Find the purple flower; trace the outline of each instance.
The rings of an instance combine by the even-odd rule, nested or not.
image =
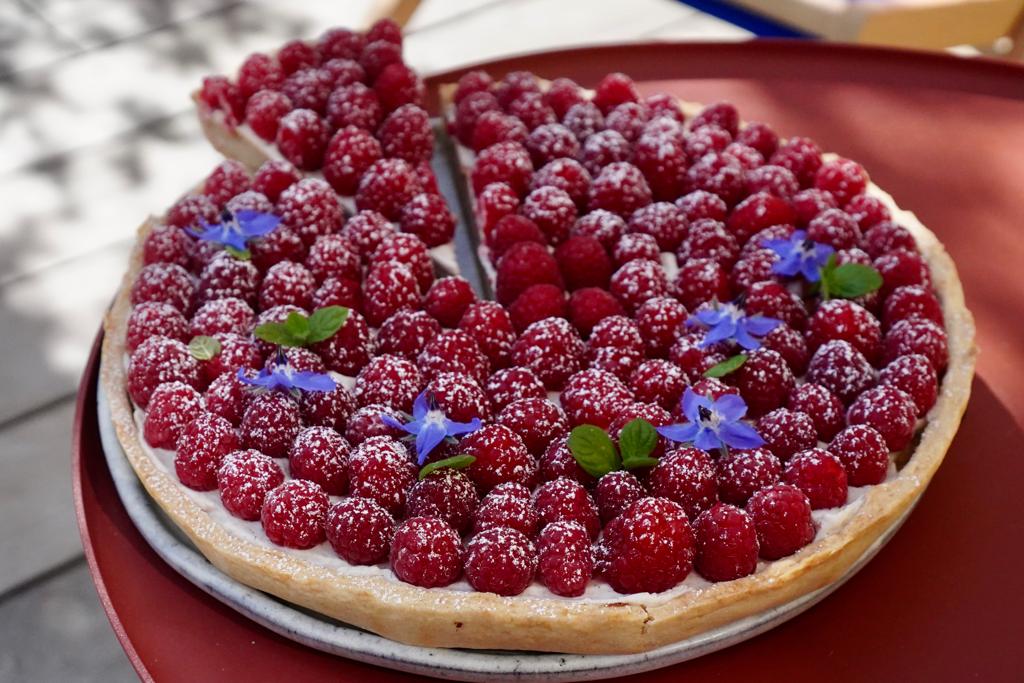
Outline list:
[[[241,252],[247,250],[247,240],[263,236],[274,230],[282,220],[277,215],[251,210],[242,210],[235,212],[223,210],[220,223],[211,224],[201,221],[203,227],[202,231],[190,229],[188,231],[200,240],[214,242]]]
[[[702,349],[719,342],[734,341],[746,350],[752,350],[760,347],[762,342],[756,337],[763,337],[781,324],[782,320],[757,314],[748,317],[738,303],[726,303],[699,310],[685,322],[687,326],[703,325],[709,329],[704,338],[699,345]]]
[[[713,450],[730,447],[740,449],[754,448],[766,443],[753,427],[742,421],[747,411],[747,406],[740,396],[733,394],[727,394],[713,401],[686,388],[682,400],[682,411],[688,422],[681,424],[676,424],[657,428],[658,433],[674,442],[692,443],[695,447],[709,452]]]
[[[269,390],[281,389],[296,394],[303,392],[328,392],[334,390],[337,385],[334,379],[330,375],[306,371],[296,371],[288,362],[281,350],[273,363],[259,371],[256,377],[249,377],[246,373],[244,368],[239,368],[237,374],[239,380],[245,384],[254,386]]]
[[[788,240],[778,239],[763,241],[763,246],[769,249],[779,256],[779,260],[772,265],[772,271],[780,275],[793,276],[800,274],[809,282],[816,282],[820,280],[821,270],[827,263],[834,251],[833,247],[807,239],[806,231],[796,230]]]
[[[381,420],[388,426],[399,429],[415,436],[418,463],[422,466],[430,452],[446,438],[470,433],[482,427],[480,419],[475,417],[469,422],[456,422],[448,419],[445,414],[437,405],[432,394],[424,390],[415,399],[411,421],[403,423],[388,415],[381,415]]]

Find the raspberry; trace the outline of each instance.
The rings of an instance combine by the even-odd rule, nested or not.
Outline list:
[[[194,288],[191,277],[187,271],[179,265],[166,263],[153,263],[143,267],[132,287],[131,302],[135,306],[143,303],[162,303],[169,304],[182,313],[186,313],[191,309],[194,292]]]
[[[794,454],[814,447],[817,442],[817,434],[813,420],[803,412],[795,412],[785,408],[778,408],[765,415],[758,420],[756,426],[757,431],[766,442],[766,447],[782,461],[788,461]]]
[[[676,254],[678,262],[684,263],[690,259],[709,259],[721,264],[725,270],[731,269],[739,255],[740,247],[736,240],[726,229],[724,224],[707,219],[701,219],[691,225],[689,233],[680,244]]]
[[[401,45],[385,40],[371,41],[364,47],[359,58],[359,63],[364,70],[368,79],[372,82],[388,65],[402,62],[402,50]]]
[[[595,478],[582,469],[568,448],[566,436],[560,436],[553,439],[547,446],[540,458],[539,465],[539,472],[541,481],[548,482],[560,478],[567,478],[589,487],[593,486],[596,482]]]
[[[730,290],[727,272],[719,263],[710,259],[701,258],[689,260],[682,264],[673,283],[676,298],[689,310],[695,309],[705,302],[715,299],[723,301],[728,299]]]
[[[588,336],[595,325],[604,318],[615,315],[623,315],[625,311],[617,299],[607,291],[596,287],[588,287],[574,291],[569,299],[569,319],[582,336]]]
[[[874,371],[870,364],[858,350],[844,340],[835,340],[823,344],[812,357],[808,367],[807,381],[821,385],[840,399],[846,405],[875,382]]]
[[[760,547],[760,557],[767,560],[775,560],[792,554],[812,541],[816,533],[811,514],[811,508],[808,498],[799,488],[786,484],[776,484],[757,491],[751,498],[746,510],[754,523]]]
[[[440,407],[449,419],[460,422],[470,422],[474,417],[485,421],[490,419],[490,413],[489,404],[485,395],[477,382],[465,376],[449,372],[440,372],[427,384],[427,389],[434,397]]]
[[[927,357],[919,354],[912,354],[897,357],[881,370],[879,378],[880,384],[894,387],[908,394],[914,402],[919,416],[925,415],[936,402],[938,393],[938,383],[937,374]]]
[[[628,216],[638,209],[652,202],[652,193],[641,171],[636,167],[626,162],[615,162],[604,167],[593,181],[589,190],[588,205],[591,210],[604,209],[623,217]]]
[[[322,65],[322,70],[328,73],[334,90],[335,89],[366,80],[367,76],[366,70],[356,60],[341,58],[334,58],[325,61]]]
[[[571,106],[585,101],[583,93],[579,85],[571,79],[562,77],[552,81],[543,95],[544,100],[554,111],[559,118],[563,118]]]
[[[203,79],[199,95],[199,100],[212,109],[224,112],[229,124],[234,124],[243,119],[245,100],[238,88],[223,76],[210,76]]]
[[[559,318],[547,318],[530,325],[512,346],[512,360],[516,364],[533,370],[549,390],[557,391],[564,385],[566,380],[580,369],[585,348],[583,343],[576,331],[566,320]]]
[[[497,143],[480,152],[477,157],[471,176],[473,192],[478,195],[489,183],[502,182],[509,186],[520,196],[524,196],[529,186],[533,168],[529,153],[521,143],[511,141]]]
[[[346,498],[331,506],[327,513],[324,525],[327,539],[337,555],[352,564],[367,565],[377,564],[387,557],[395,527],[394,520],[385,509],[373,501],[365,498]]]
[[[877,319],[861,306],[851,301],[842,299],[832,299],[822,303],[810,321],[807,332],[809,346],[815,350],[827,341],[841,339],[848,342],[870,361],[877,360],[880,354],[882,337],[880,324]]]
[[[687,231],[687,221],[683,212],[673,204],[666,202],[657,202],[641,208],[631,214],[628,225],[631,232],[650,235],[656,239],[660,251],[674,251],[679,245]]]
[[[390,112],[406,104],[422,105],[424,98],[424,87],[423,83],[413,70],[402,63],[392,63],[385,67],[374,82],[373,87],[385,112]]]
[[[645,349],[639,330],[633,321],[623,316],[613,316],[605,318],[596,324],[592,330],[587,347],[587,355],[589,367],[605,370],[617,376],[621,381],[626,381],[643,360]]]
[[[598,480],[594,493],[601,520],[606,524],[617,517],[633,503],[646,496],[646,490],[634,474],[624,470],[609,472]]]
[[[725,359],[722,353],[713,348],[701,349],[702,334],[688,333],[678,337],[668,351],[668,358],[675,365],[679,367],[690,382],[697,382],[709,368]]]
[[[244,336],[232,333],[217,333],[215,337],[220,345],[220,352],[211,359],[201,362],[201,371],[205,382],[211,382],[224,373],[236,373],[239,368],[257,369],[261,366],[263,360],[255,343],[248,335]]]
[[[267,392],[253,395],[244,411],[240,427],[241,443],[243,448],[254,448],[273,457],[285,457],[301,427],[301,417],[297,403],[287,394],[275,392]]]
[[[778,259],[777,255],[768,250],[759,250],[748,256],[743,256],[734,264],[730,279],[733,292],[738,296],[743,294],[752,286],[760,282],[777,282],[779,278],[773,271],[773,267]]]
[[[944,370],[948,362],[948,346],[946,332],[941,325],[931,320],[919,318],[908,318],[895,323],[885,335],[883,353],[884,361],[889,364],[901,355],[919,354],[925,356],[939,374]]]
[[[833,437],[845,424],[844,411],[842,403],[838,398],[821,385],[805,383],[794,388],[788,399],[787,408],[791,411],[798,411],[809,416],[814,424],[815,430],[819,439],[827,441]]]
[[[505,596],[517,595],[523,592],[532,580],[537,564],[536,549],[527,536],[511,528],[496,527],[480,532],[470,540],[466,548],[465,574],[470,585],[477,591],[494,593]]]
[[[364,283],[364,312],[368,321],[371,326],[380,326],[385,320],[401,310],[417,310],[421,305],[420,288],[416,277],[408,266],[395,261],[388,260],[377,263],[370,268]]]
[[[314,344],[312,348],[324,361],[326,367],[331,370],[346,375],[353,376],[365,365],[369,358],[371,347],[369,329],[366,321],[356,310],[350,310],[345,323],[333,336],[324,341]]]
[[[837,434],[828,447],[830,452],[839,458],[845,469],[850,486],[861,486],[877,484],[885,480],[889,466],[889,451],[883,435],[868,425],[850,425]]]
[[[134,307],[127,323],[126,338],[126,347],[130,354],[149,338],[160,336],[179,341],[184,341],[190,337],[189,324],[179,310],[169,304],[157,302],[147,302]]]
[[[252,189],[262,194],[272,202],[276,202],[281,193],[290,186],[299,180],[299,172],[289,162],[281,160],[268,160],[261,165],[254,175],[252,181]]]
[[[357,208],[361,211],[370,210],[378,212],[391,221],[399,220],[402,207],[423,190],[412,165],[401,159],[380,159],[369,166],[360,180],[355,196]]]
[[[540,168],[556,160],[564,158],[575,160],[580,152],[580,143],[569,129],[559,123],[547,123],[533,129],[525,139],[524,144],[530,155],[535,168]]]
[[[593,559],[590,539],[584,527],[576,522],[567,521],[552,523],[545,526],[538,537],[538,578],[548,589],[557,595],[568,597],[577,597],[583,594],[593,572]]]
[[[506,74],[499,82],[495,84],[494,91],[502,107],[507,109],[511,103],[525,93],[532,92],[539,92],[540,88],[536,76],[528,71],[514,71]]]
[[[326,180],[338,194],[350,196],[356,193],[361,177],[371,165],[382,158],[383,154],[380,143],[366,130],[350,125],[338,130],[328,142],[323,162],[323,173]]]
[[[420,291],[425,293],[433,282],[433,267],[427,247],[417,236],[407,233],[392,233],[384,238],[371,257],[371,268],[377,264],[389,261],[407,266],[415,277]]]
[[[694,526],[697,548],[695,567],[702,576],[711,581],[728,581],[752,574],[757,568],[759,545],[754,523],[746,512],[732,505],[717,502],[697,519]]]
[[[225,252],[220,252],[203,270],[200,275],[197,296],[200,304],[216,299],[232,297],[239,298],[251,305],[255,303],[257,299],[260,276],[258,271],[252,263],[236,259]]]
[[[201,415],[204,410],[204,404],[202,396],[195,388],[181,381],[170,381],[161,384],[153,391],[148,403],[143,429],[144,438],[149,445],[155,448],[174,449],[186,426],[193,420]]]
[[[522,398],[511,402],[497,415],[496,422],[507,427],[520,436],[528,450],[535,456],[540,456],[546,449],[552,440],[568,432],[568,424],[560,409],[545,398]]]
[[[405,447],[399,442],[388,436],[371,436],[358,444],[349,457],[349,488],[352,496],[371,499],[393,514],[401,513],[405,507],[407,494],[415,479],[415,467],[410,461]]]
[[[424,382],[415,364],[402,357],[390,355],[381,355],[372,359],[359,373],[356,380],[354,394],[359,405],[381,404],[396,408],[407,412],[411,411],[412,403],[421,390]]]
[[[518,243],[507,250],[498,262],[495,289],[498,302],[507,305],[511,303],[530,285],[541,284],[550,284],[562,287],[562,280],[555,257],[542,245],[532,242]]]
[[[281,484],[267,493],[261,511],[261,520],[263,528],[269,540],[278,545],[300,549],[307,549],[317,545],[325,540],[324,525],[329,504],[328,496],[318,485],[310,481],[300,480],[291,480]]]
[[[501,108],[496,98],[490,93],[486,91],[478,91],[467,94],[457,101],[454,118],[454,131],[457,138],[463,145],[472,146],[476,125],[480,118],[488,112],[500,112]]]
[[[588,369],[573,376],[567,382],[560,398],[561,403],[571,425],[591,424],[604,428],[609,426],[619,410],[625,405],[633,401],[632,392],[614,375],[601,369]]]
[[[588,287],[606,287],[612,274],[612,264],[603,246],[596,238],[579,235],[568,237],[555,251],[555,257],[567,287],[572,290]]]
[[[401,310],[390,317],[381,325],[376,338],[376,353],[396,355],[414,361],[426,343],[432,338],[441,332],[440,325],[432,317],[421,311]]]
[[[362,308],[362,297],[359,281],[348,278],[336,278],[330,277],[325,280],[313,294],[313,307],[320,308],[337,305],[352,309]]]
[[[883,325],[887,330],[900,321],[909,318],[919,318],[931,320],[941,326],[945,323],[940,303],[934,293],[928,288],[918,285],[909,285],[896,288],[885,300],[883,316]]]
[[[816,172],[814,180],[814,186],[819,189],[827,191],[834,197],[840,206],[846,206],[853,197],[864,192],[868,181],[868,175],[860,164],[851,160],[841,157],[823,163]]]
[[[682,330],[682,326],[688,316],[686,308],[676,300],[669,297],[657,297],[648,300],[635,311],[635,319],[647,349],[648,357],[665,357],[669,349]]]
[[[320,373],[325,372],[325,367],[321,358],[315,353],[305,348],[299,347],[277,348],[266,355],[265,366],[268,370],[280,361],[279,360],[282,356],[292,369],[298,372],[306,371]]]
[[[745,311],[749,316],[757,314],[780,319],[788,326],[796,330],[803,330],[807,324],[807,312],[800,298],[778,282],[766,282],[753,283],[747,290],[744,307]]]
[[[361,266],[359,256],[354,247],[347,239],[337,234],[330,234],[318,236],[310,249],[304,261],[305,266],[314,277],[316,281],[321,283],[332,277],[343,277],[349,279],[359,279],[361,275]]]
[[[490,257],[493,263],[497,263],[508,252],[510,248],[522,242],[533,242],[543,246],[547,244],[547,240],[537,225],[530,219],[521,215],[511,214],[500,219],[486,235],[486,241],[490,251]]]
[[[169,225],[157,225],[146,235],[143,246],[143,261],[144,265],[159,263],[175,264],[187,269],[194,257],[195,245],[186,232],[177,227]]]
[[[684,137],[684,150],[688,161],[695,162],[709,152],[719,153],[724,151],[731,141],[731,136],[727,131],[716,125],[704,125],[691,129]]]
[[[745,178],[747,192],[751,194],[766,193],[782,199],[789,200],[800,190],[799,183],[792,171],[781,166],[768,164],[746,171]],[[793,222],[796,218],[796,213],[791,206],[789,211],[793,212],[793,219],[785,222]]]
[[[845,212],[839,209],[827,209],[811,220],[807,227],[807,237],[813,241],[829,245],[838,250],[851,248],[857,246],[861,240],[860,230],[855,220]]]
[[[557,245],[563,242],[568,236],[576,220],[577,214],[576,206],[571,197],[563,190],[556,187],[544,186],[531,191],[524,201],[520,209],[521,214],[532,221],[540,230],[550,244]]]
[[[776,149],[779,141],[777,135],[773,129],[767,124],[759,122],[748,122],[735,135],[736,141],[750,146],[757,150],[766,158],[770,157]]]
[[[677,207],[682,211],[688,222],[692,222],[704,218],[720,221],[725,221],[728,211],[728,207],[722,199],[713,193],[701,190],[696,190],[681,197],[675,202]]]
[[[247,398],[247,393],[244,389],[245,385],[240,381],[235,373],[223,373],[211,382],[204,394],[204,399],[208,411],[224,418],[235,426],[239,425]]]
[[[595,539],[601,530],[601,526],[597,508],[587,491],[578,481],[563,477],[546,482],[539,487],[535,496],[535,504],[540,517],[542,526],[556,522],[576,522],[585,528],[591,539]]]
[[[277,55],[278,60],[284,72],[289,75],[300,69],[319,65],[321,60],[320,55],[316,48],[297,39],[286,43],[282,46]]]
[[[784,404],[795,383],[792,372],[781,355],[770,349],[762,347],[749,353],[747,361],[737,370],[728,377],[731,383],[738,388],[749,408],[751,416],[760,416]]]
[[[419,106],[408,104],[395,109],[387,116],[376,132],[385,156],[401,158],[411,163],[429,161],[433,154],[433,134],[427,113]]]
[[[167,382],[181,382],[192,387],[201,387],[201,381],[199,363],[190,353],[187,347],[180,341],[161,336],[152,336],[139,345],[130,357],[128,368],[128,392],[133,402],[142,408],[146,408],[155,389],[160,385]]]
[[[279,465],[270,457],[254,449],[236,451],[226,455],[218,468],[216,478],[221,500],[226,510],[234,516],[250,521],[258,521],[267,493],[284,482],[284,474]]]
[[[475,206],[477,228],[482,231],[489,244],[491,236],[499,222],[506,217],[515,216],[520,203],[519,195],[505,183],[493,183],[486,186],[476,197]],[[543,236],[534,241],[543,241]],[[533,226],[539,236],[539,229]],[[511,242],[506,246],[511,246]]]
[[[641,419],[656,427],[668,426],[673,420],[668,410],[652,403],[646,403],[634,401],[620,408],[607,430],[614,442],[619,443],[622,431],[627,424],[637,419]],[[655,458],[660,458],[665,453],[667,440],[659,438],[656,442],[655,448],[650,455]],[[639,472],[646,474],[646,470],[639,470]]]
[[[405,232],[415,235],[429,247],[436,247],[448,243],[453,239],[455,227],[455,217],[449,209],[444,199],[438,195],[429,193],[420,193],[411,198],[401,210],[400,221],[401,229]]]
[[[882,255],[898,249],[904,249],[912,252],[917,250],[916,242],[912,234],[905,228],[890,221],[885,220],[869,228],[863,235],[862,244],[867,253],[873,258],[877,258]]]
[[[288,304],[294,305],[304,308],[310,308],[316,285],[315,277],[302,265],[288,261],[283,261],[272,266],[266,275],[261,285],[259,296],[259,304],[261,309],[265,310],[276,306]]]
[[[786,464],[782,478],[785,483],[797,487],[806,495],[812,509],[819,509],[837,507],[847,503],[847,476],[840,459],[825,449],[813,448],[798,453]]]
[[[551,317],[560,317],[565,318],[567,314],[566,294],[562,289],[554,285],[546,284],[532,285],[522,292],[508,309],[513,324],[517,332],[521,332],[535,322]]]
[[[652,119],[659,118],[668,118],[680,123],[685,122],[685,116],[680,108],[678,100],[673,96],[666,93],[655,93],[644,97],[644,103],[650,112]]]
[[[428,517],[413,517],[402,523],[396,530],[391,542],[390,565],[396,576],[402,581],[426,588],[445,586],[455,581],[462,572],[463,554],[461,540],[457,532],[442,520]]]
[[[711,506],[718,499],[717,488],[717,473],[714,461],[706,452],[694,448],[684,447],[672,451],[666,454],[651,471],[649,482],[652,495],[669,499],[681,505],[689,518],[693,520],[704,510]]]
[[[499,412],[505,407],[514,401],[524,399],[546,398],[547,393],[542,384],[533,372],[526,368],[514,367],[497,371],[488,379],[485,388],[485,393],[489,399],[494,412]]]
[[[780,143],[774,154],[769,158],[769,163],[782,166],[792,171],[799,181],[802,187],[807,187],[811,185],[819,168],[822,164],[821,157],[821,151],[817,144],[808,138],[794,137]]]
[[[730,451],[718,461],[718,493],[722,501],[735,505],[743,506],[755,492],[778,482],[782,473],[782,466],[778,458],[766,448],[755,448],[756,449]]]
[[[516,335],[510,315],[505,308],[495,302],[482,301],[470,305],[462,316],[458,324],[459,329],[475,341],[479,349],[489,361],[491,369],[503,368],[509,364],[512,350]]]
[[[337,58],[350,59],[357,59],[366,43],[365,38],[360,34],[346,28],[333,28],[326,31],[319,39],[317,47],[320,55],[325,59]]]
[[[602,546],[604,576],[614,590],[621,593],[649,592],[653,593],[665,591],[679,584],[690,573],[695,552],[695,539],[683,508],[676,503],[663,498],[642,498],[632,504],[607,527]]]
[[[613,213],[601,209],[597,209],[582,216],[577,220],[571,231],[572,236],[580,236],[591,237],[598,240],[606,250],[612,249],[626,233],[627,225],[623,218]]]
[[[596,87],[593,102],[602,112],[606,114],[621,104],[628,102],[638,102],[640,97],[633,80],[623,73],[613,72],[603,77]]]
[[[380,102],[376,93],[365,85],[361,83],[355,83],[337,88],[330,94],[326,104],[326,118],[332,128],[337,129],[353,126],[370,131],[376,130],[383,117],[383,113]]]
[[[478,503],[478,497],[472,481],[461,471],[448,468],[442,468],[433,472],[422,480],[416,482],[409,491],[407,503],[407,514],[411,517],[430,517],[441,519],[458,532],[463,533],[471,526]]]
[[[878,256],[874,261],[874,267],[879,271],[883,278],[882,295],[886,296],[899,287],[910,285],[919,285],[930,288],[931,282],[929,267],[919,253],[903,248],[898,248]]]
[[[329,132],[327,125],[313,110],[302,108],[292,110],[280,119],[275,142],[282,155],[290,162],[301,170],[314,170],[321,167],[328,142]]]
[[[340,432],[344,431],[349,418],[356,409],[356,400],[350,391],[339,383],[334,390],[327,392],[305,392],[300,401],[300,407],[303,419],[307,425],[329,427]]]
[[[744,169],[732,155],[711,153],[706,154],[689,167],[686,174],[688,186],[691,190],[702,190],[710,192],[720,197],[727,205],[732,206],[740,201],[745,191],[744,174]]]
[[[367,261],[384,239],[394,233],[394,226],[383,216],[375,211],[361,211],[345,223],[341,233],[342,237],[350,243],[363,260]]]
[[[316,178],[304,178],[282,192],[276,206],[285,226],[295,231],[307,246],[312,245],[318,236],[337,232],[345,219],[336,195],[327,182]]]
[[[488,361],[477,345],[472,336],[461,330],[446,330],[427,342],[417,359],[417,363],[424,376],[429,379],[441,372],[453,372],[466,374],[480,385],[485,382],[488,374]]]
[[[580,102],[571,106],[562,117],[562,124],[568,128],[577,138],[581,142],[593,134],[604,129],[604,118],[602,112],[591,102]]]
[[[633,260],[647,260],[657,264],[660,263],[660,252],[656,239],[650,235],[639,233],[630,233],[622,236],[614,246],[612,252],[614,263],[620,267]]]
[[[856,220],[861,230],[865,231],[881,223],[891,221],[891,215],[888,209],[879,199],[873,196],[864,194],[858,194],[845,203],[844,209]]]
[[[500,142],[506,142],[525,143],[529,133],[528,128],[517,118],[497,110],[482,112],[476,120],[473,130],[470,147],[478,153]]]
[[[522,93],[509,102],[506,108],[509,114],[519,119],[531,131],[543,125],[553,124],[558,120],[554,111],[546,102],[541,94],[535,91],[528,91]]]
[[[477,509],[474,521],[474,533],[480,533],[489,529],[504,527],[514,529],[529,537],[536,533],[539,517],[533,503],[529,489],[521,483],[509,482],[494,487],[483,499]]]
[[[648,260],[638,259],[628,262],[619,268],[612,276],[609,289],[619,300],[628,311],[633,312],[650,299],[665,296],[669,290],[668,282],[663,269],[658,264]]]
[[[347,461],[350,449],[349,445],[333,428],[320,426],[305,427],[297,434],[288,454],[291,475],[295,478],[314,482],[330,495],[343,495],[348,489]]]
[[[217,489],[217,471],[224,457],[237,448],[237,436],[230,422],[219,416],[209,413],[201,413],[185,425],[176,442],[177,453],[174,462],[176,473],[180,481],[185,485],[196,490],[207,491]]]
[[[847,417],[849,424],[867,424],[879,432],[884,438],[889,451],[900,451],[908,446],[913,436],[917,414],[917,408],[912,398],[900,389],[888,384],[882,384],[866,391],[855,400],[850,407]]]
[[[729,230],[741,244],[748,241],[757,233],[770,226],[790,224],[794,222],[796,217],[789,203],[783,198],[764,192],[759,192],[751,195],[738,204],[730,215],[727,223]]]
[[[352,413],[348,419],[345,431],[345,438],[350,444],[357,446],[371,437],[386,437],[399,438],[405,435],[404,431],[387,425],[381,420],[381,415],[387,415],[400,422],[406,419],[400,411],[380,404],[360,407]]]
[[[672,409],[678,402],[687,384],[687,376],[680,367],[671,362],[661,359],[652,359],[643,362],[634,370],[629,380],[629,385],[638,401],[656,404],[666,409]]]
[[[620,134],[613,130],[603,130],[588,136],[583,143],[579,155],[579,160],[587,171],[592,175],[597,175],[605,167],[616,162],[625,162],[630,160],[632,156],[632,150],[628,141]]]
[[[527,450],[521,437],[505,426],[498,424],[489,424],[463,438],[460,443],[460,450],[475,457],[475,461],[465,471],[481,491],[487,491],[498,484],[512,481],[531,485],[536,477],[536,462]]]
[[[789,199],[796,216],[796,225],[802,228],[818,215],[826,210],[838,208],[836,202],[832,195],[826,191],[813,188],[809,188],[796,193]]]
[[[218,206],[223,206],[232,198],[249,190],[251,185],[251,177],[244,165],[237,161],[227,160],[216,166],[204,182],[203,193],[207,196]]]
[[[482,70],[475,70],[464,73],[459,79],[457,87],[453,95],[453,101],[458,104],[465,98],[473,93],[482,92],[487,92],[493,84],[493,79],[490,74]]]

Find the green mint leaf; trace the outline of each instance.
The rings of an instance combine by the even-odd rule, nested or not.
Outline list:
[[[341,306],[330,306],[316,310],[309,318],[308,323],[309,331],[307,339],[309,343],[319,342],[331,338],[345,323],[349,315],[349,309]]]
[[[262,340],[275,345],[288,347],[301,346],[304,341],[295,338],[291,332],[286,327],[285,323],[275,322],[268,322],[257,326],[254,330],[254,335],[258,338]]]
[[[852,299],[876,291],[882,286],[883,280],[879,272],[874,267],[853,263],[848,263],[839,266],[831,272],[830,284],[829,288],[832,296],[841,298]]]
[[[833,295],[833,285],[834,273],[837,267],[836,256],[834,252],[829,257],[825,265],[821,268],[820,289],[823,300],[829,300]]]
[[[623,458],[623,467],[626,469],[632,469],[642,467],[648,467],[657,465],[659,461],[657,458],[650,457],[644,456],[646,457],[628,458]]]
[[[575,459],[584,471],[598,478],[619,468],[620,460],[614,444],[606,432],[597,426],[584,424],[576,427],[571,431],[568,440],[568,446]]]
[[[418,477],[420,481],[436,470],[443,468],[460,469],[465,468],[475,462],[476,457],[466,454],[462,454],[441,460],[429,463],[421,469]]]
[[[733,372],[743,365],[746,361],[748,357],[745,353],[740,353],[729,358],[709,368],[702,375],[707,378],[720,378]]]
[[[623,463],[640,458],[646,458],[657,447],[658,435],[654,427],[646,420],[638,418],[626,424],[622,429],[619,435],[619,447]]]
[[[301,313],[295,312],[290,312],[284,322],[285,328],[288,332],[298,343],[293,345],[299,346],[303,346],[308,343],[310,332],[310,328],[309,319]]]
[[[192,338],[188,346],[189,351],[192,356],[198,360],[204,361],[209,360],[217,356],[221,350],[221,344],[216,338],[209,336],[201,335]]]
[[[225,251],[234,258],[239,260],[246,261],[251,259],[251,252],[247,249],[240,250],[232,246],[229,245],[225,246]]]

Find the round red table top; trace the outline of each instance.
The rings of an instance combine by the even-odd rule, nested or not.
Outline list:
[[[631,73],[645,91],[664,90],[694,101],[732,100],[748,120],[768,120],[782,135],[808,134],[825,148],[861,161],[877,182],[939,235],[957,262],[978,327],[982,355],[970,405],[946,461],[905,526],[871,563],[820,605],[762,636],[703,658],[644,675],[650,682],[687,678],[739,680],[758,675],[787,680],[937,679],[1019,680],[1024,664],[1018,626],[1024,607],[1017,570],[1024,558],[1021,498],[1009,483],[1024,482],[1024,378],[1024,296],[1014,284],[1024,257],[1024,242],[1017,236],[1024,172],[1024,68],[983,60],[803,42],[759,41],[739,44],[613,46],[518,57],[486,65],[495,73],[524,67],[546,77],[568,75],[589,86],[613,69]],[[263,680],[408,681],[416,677],[346,660],[304,647],[264,629],[203,593],[160,560],[133,526],[117,496],[101,450],[96,415],[98,340],[80,387],[73,442],[74,497],[85,553],[104,609],[131,662],[144,680],[259,681]],[[459,76],[455,72],[431,79],[434,86]]]

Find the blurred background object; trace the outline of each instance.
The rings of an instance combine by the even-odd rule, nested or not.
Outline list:
[[[135,679],[97,602],[82,555],[72,507],[68,458],[75,388],[93,337],[124,269],[136,226],[150,213],[160,213],[220,160],[201,135],[188,95],[207,73],[233,73],[249,52],[271,50],[292,38],[310,38],[335,25],[361,27],[385,13],[407,20],[406,60],[425,74],[505,55],[574,45],[665,40],[744,40],[759,36],[807,36],[938,48],[967,42],[960,52],[1007,50],[1024,0],[925,1],[739,0],[732,2],[651,0],[323,0],[5,0],[0,3],[0,349],[0,643],[0,681],[125,681]]]

